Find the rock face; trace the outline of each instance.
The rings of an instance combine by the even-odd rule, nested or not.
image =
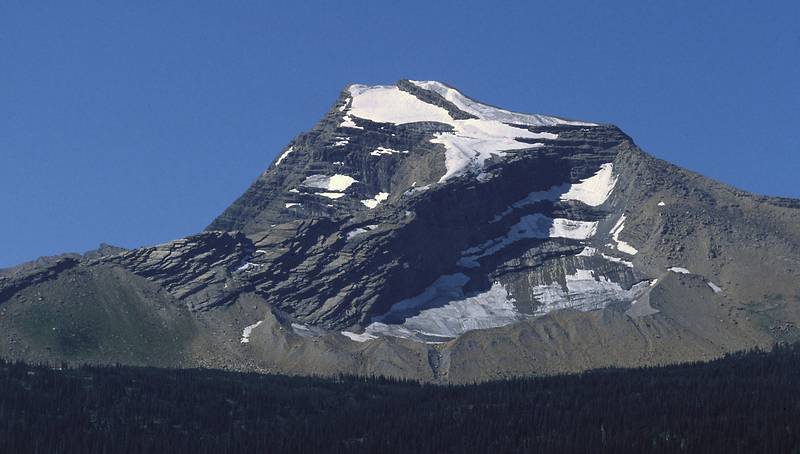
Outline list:
[[[28,359],[185,365],[315,374],[358,373],[455,382],[583,370],[594,367],[633,366],[711,358],[732,351],[797,339],[800,302],[800,201],[750,195],[650,157],[615,126],[510,112],[481,104],[436,81],[401,81],[392,86],[351,86],[344,90],[328,114],[311,130],[295,138],[251,187],[200,234],[161,245],[127,251],[105,245],[92,253],[44,259],[0,273],[0,354]]]

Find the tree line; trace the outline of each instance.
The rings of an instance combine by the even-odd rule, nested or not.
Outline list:
[[[557,452],[561,453],[680,452],[800,452],[800,345],[779,346],[770,352],[756,351],[735,354],[710,362],[652,368],[598,370],[576,375],[506,380],[472,385],[432,385],[400,380],[343,376],[333,379],[200,370],[81,366],[56,368],[0,360],[0,452],[200,453],[209,452],[313,453],[320,452],[375,453]]]

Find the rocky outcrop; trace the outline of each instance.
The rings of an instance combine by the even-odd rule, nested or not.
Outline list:
[[[235,298],[237,294],[249,289],[249,283],[237,278],[236,272],[248,268],[246,260],[254,253],[253,244],[242,234],[222,232],[207,232],[152,247],[136,249],[111,256],[105,256],[88,263],[88,265],[107,263],[117,264],[138,275],[157,283],[178,300],[184,301],[191,310],[206,310],[212,307],[225,304]]]
[[[0,276],[0,303],[8,299],[16,293],[25,288],[36,285],[54,278],[64,271],[76,266],[79,262],[79,258],[74,255],[66,255],[57,257],[40,259],[35,262],[30,263],[4,271]]]

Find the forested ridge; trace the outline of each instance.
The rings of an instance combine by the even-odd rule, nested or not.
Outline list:
[[[138,452],[215,452],[310,452],[412,452],[416,453],[515,452],[743,452],[800,452],[800,346],[778,346],[774,351],[739,353],[712,362],[631,370],[600,370],[577,375],[510,380],[463,386],[439,386],[376,378],[341,377],[334,379],[237,373],[211,370],[176,370],[122,367],[55,368],[0,361],[0,452]]]

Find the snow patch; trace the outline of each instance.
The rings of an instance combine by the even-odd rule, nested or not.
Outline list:
[[[660,207],[662,207],[666,205],[664,201],[660,201],[657,205]]]
[[[342,121],[339,126],[340,128],[344,127],[356,129],[365,129],[361,126],[359,126],[354,123],[352,119],[349,115],[345,115]]]
[[[313,336],[314,332],[307,326],[303,324],[295,323],[291,323],[291,326],[295,334],[297,334],[304,337]]]
[[[542,201],[553,201],[570,188],[568,182],[560,185],[555,186],[543,191],[535,191],[530,193],[524,198],[514,203],[511,207],[507,208],[501,213],[495,216],[490,223],[494,223],[498,222],[508,215],[512,213],[514,209],[518,209],[526,206],[535,204]]]
[[[442,276],[418,296],[401,301],[392,306],[389,312],[383,316],[374,318],[372,323],[365,329],[365,334],[374,335],[379,334],[413,339],[433,343],[449,340],[471,330],[490,328],[507,325],[524,318],[513,305],[513,299],[499,282],[494,282],[490,289],[484,292],[472,295],[465,295],[463,289],[469,278],[462,273]]]
[[[306,177],[302,184],[303,186],[322,189],[329,191],[343,192],[350,186],[358,181],[347,175],[337,174],[330,176],[317,174]]]
[[[392,316],[401,313],[424,306],[429,306],[435,303],[459,298],[463,296],[463,286],[470,280],[464,273],[456,273],[454,274],[441,276],[420,294],[414,297],[405,299],[393,305],[388,313],[382,316],[372,319],[375,321],[383,321]]]
[[[527,143],[516,140],[520,138],[529,139],[557,139],[557,134],[544,132],[538,133],[531,132],[525,129],[515,127],[493,120],[482,120],[471,119],[467,120],[454,120],[450,123],[454,128],[454,132],[444,132],[436,133],[430,143],[444,144],[446,173],[438,181],[443,182],[453,177],[469,172],[480,173],[485,161],[494,155],[502,158],[510,151],[543,147],[544,143]]]
[[[382,147],[378,147],[369,154],[375,156],[387,155],[398,154],[407,154],[410,152],[407,150],[400,151],[396,150],[390,148]]]
[[[634,300],[649,287],[649,281],[644,281],[636,284],[628,290],[622,288],[619,284],[608,279],[603,276],[595,276],[595,271],[591,270],[576,269],[576,273],[565,275],[566,288],[556,281],[550,284],[533,286],[532,291],[533,296],[541,305],[535,309],[534,315],[543,315],[556,310],[571,308],[583,311],[590,311],[604,308],[614,302],[629,302]]]
[[[284,203],[286,209],[296,206],[300,206],[303,204],[299,203]]]
[[[569,190],[560,196],[560,200],[570,200],[579,201],[591,206],[598,206],[604,203],[614,188],[616,183],[616,179],[613,174],[613,163],[606,163],[601,165],[599,170],[592,176],[582,180],[579,183],[570,185]]]
[[[347,240],[349,240],[356,236],[360,235],[369,231],[373,230],[379,226],[377,224],[373,224],[371,225],[367,225],[362,228],[360,227],[353,230],[347,233]]]
[[[624,226],[625,219],[625,215],[623,214],[612,229],[610,233],[612,234],[612,238],[616,244],[617,249],[622,252],[630,255],[634,255],[638,253],[638,250],[628,243],[619,239],[619,233],[623,230]]]
[[[447,111],[441,107],[426,103],[410,93],[401,90],[396,86],[376,86],[352,85],[348,88],[353,99],[348,114],[361,118],[377,122],[399,124],[430,121],[451,124],[452,119]]]
[[[654,315],[660,312],[658,309],[653,308],[650,302],[650,290],[655,286],[658,281],[657,278],[650,283],[648,290],[647,289],[632,302],[628,310],[626,310],[625,314],[633,318],[640,318]]]
[[[337,138],[337,142],[336,140],[333,144],[334,147],[341,147],[347,145],[349,142],[349,137],[344,137],[346,138]]]
[[[616,184],[616,180],[613,176],[613,163],[606,163],[601,165],[599,170],[592,176],[582,180],[577,184],[564,183],[553,186],[546,190],[531,192],[524,198],[516,202],[499,214],[490,222],[494,223],[500,221],[514,210],[543,201],[553,201],[557,200],[568,201],[580,201],[591,206],[598,206],[605,202]]]
[[[280,164],[288,155],[294,151],[292,146],[291,146],[281,154],[275,163],[276,166],[280,165]]]
[[[707,285],[712,289],[714,293],[718,293],[722,292],[722,289],[711,281],[707,281]]]
[[[599,255],[608,261],[621,264],[627,267],[633,268],[633,264],[620,258],[610,256],[604,253],[600,253]],[[598,249],[591,247],[584,247],[582,251],[575,256],[586,256],[586,257],[598,255]]]
[[[552,219],[539,213],[523,216],[518,222],[510,227],[509,231],[505,236],[487,241],[477,246],[462,251],[462,258],[458,260],[457,264],[462,267],[473,268],[480,266],[478,260],[483,257],[493,255],[520,240],[527,239],[565,238],[569,239],[584,240],[593,236],[596,232],[598,222],[577,221],[561,218]]]
[[[243,329],[242,336],[240,342],[240,343],[244,344],[250,342],[250,338],[252,331],[263,323],[265,321],[259,321],[254,324],[248,326]]]
[[[377,338],[377,336],[367,333],[363,333],[359,334],[347,331],[341,331],[341,334],[356,342],[365,342]]]
[[[247,262],[237,268],[237,271],[245,271],[249,269],[254,267],[258,267],[259,265],[249,262]]]
[[[361,203],[368,207],[370,209],[377,207],[377,205],[383,201],[387,200],[390,194],[386,192],[381,192],[377,194],[371,199],[361,200]]]
[[[465,96],[458,91],[439,82],[435,81],[413,81],[409,81],[423,89],[435,92],[454,105],[461,110],[485,120],[494,120],[506,123],[530,125],[534,126],[573,125],[598,126],[593,123],[589,123],[573,121],[569,121],[550,116],[531,114],[516,113],[494,107],[480,103]]]
[[[607,260],[613,262],[618,263],[630,268],[633,268],[634,266],[632,262],[628,261],[602,253],[601,256]]]
[[[688,269],[680,267],[669,267],[668,270],[669,271],[680,274],[692,274]]]
[[[316,195],[329,198],[332,199],[337,199],[343,197],[345,194],[341,192],[321,192],[319,193],[315,193]]]
[[[550,226],[548,237],[553,238],[564,238],[580,240],[584,240],[590,238],[596,234],[597,222],[577,221],[561,218],[556,218],[552,220],[552,226]]]

